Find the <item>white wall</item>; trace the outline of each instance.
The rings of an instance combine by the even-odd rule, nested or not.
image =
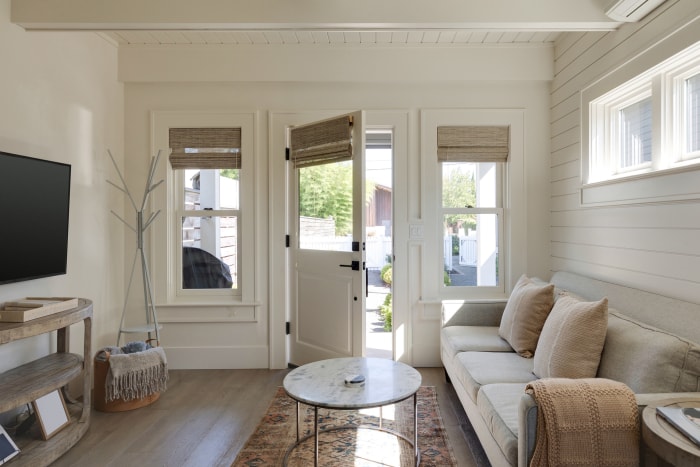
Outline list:
[[[580,202],[581,174],[581,106],[580,91],[613,71],[625,74],[643,64],[649,67],[675,53],[681,47],[700,40],[700,6],[696,0],[682,0],[665,3],[641,22],[626,25],[613,33],[569,33],[559,39],[555,48],[555,77],[552,84],[551,145],[551,242],[552,269],[573,271],[694,302],[700,304],[700,201],[696,194],[681,202],[645,203],[583,207]],[[694,186],[700,186],[699,177]],[[659,177],[655,183],[663,183]]]
[[[142,178],[151,152],[150,112],[156,110],[255,111],[259,114],[255,155],[264,171],[256,174],[257,238],[266,238],[256,259],[256,273],[259,278],[260,317],[256,323],[215,323],[205,324],[166,322],[162,335],[163,347],[188,347],[192,355],[200,355],[197,366],[219,365],[206,360],[215,352],[233,349],[244,360],[230,359],[229,366],[246,366],[252,350],[258,359],[269,347],[284,348],[279,342],[284,321],[284,297],[276,295],[284,281],[282,264],[271,250],[275,238],[284,241],[284,219],[272,218],[283,181],[279,164],[284,164],[282,154],[270,154],[270,116],[276,111],[298,112],[367,110],[372,119],[384,110],[397,110],[408,115],[408,153],[396,155],[395,170],[406,175],[408,196],[396,200],[395,210],[401,213],[394,230],[408,232],[408,224],[422,224],[425,212],[434,209],[422,201],[420,194],[434,192],[435,187],[429,180],[422,187],[420,143],[420,109],[437,108],[523,109],[525,117],[525,188],[527,199],[527,226],[514,234],[526,237],[527,259],[524,273],[542,276],[549,275],[548,238],[548,146],[549,82],[551,75],[551,50],[545,47],[493,48],[486,52],[472,48],[417,48],[409,53],[388,48],[350,49],[331,59],[322,48],[268,47],[257,58],[253,48],[224,47],[211,49],[187,48],[181,53],[170,47],[123,48],[120,52],[120,78],[125,80],[127,179]],[[395,282],[395,303],[407,303],[412,345],[403,359],[415,365],[439,365],[439,303],[420,303],[426,266],[413,252],[417,243],[438,242],[436,227],[424,226],[425,238],[409,242],[407,233],[395,246],[408,271],[402,284]],[[191,362],[168,359],[173,368],[195,365]],[[269,355],[272,367],[281,365],[277,355]],[[426,57],[431,66],[422,66],[421,57]],[[178,314],[197,313],[179,308]]]
[[[104,181],[111,173],[105,150],[111,148],[123,164],[123,86],[117,82],[117,52],[114,46],[93,33],[28,33],[10,22],[10,0],[0,0],[0,125],[0,150],[72,164],[68,270],[66,275],[0,286],[0,302],[30,296],[77,296],[93,300],[94,308],[92,349],[114,343],[118,324],[123,285],[123,231],[114,222],[109,213],[110,209],[122,212],[123,200]],[[55,337],[37,337],[0,346],[0,372],[44,355],[55,347]],[[71,333],[71,349],[76,353],[82,353],[82,325],[77,325]]]

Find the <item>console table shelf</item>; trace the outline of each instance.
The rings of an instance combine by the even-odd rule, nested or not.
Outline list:
[[[91,351],[92,301],[79,298],[78,307],[24,323],[0,323],[0,344],[6,344],[10,342],[55,331],[57,332],[57,352],[30,362],[0,374],[0,413],[19,407],[55,390],[60,389],[66,390],[67,384],[74,379],[82,376],[83,380],[82,404],[72,402],[68,406],[72,421],[48,440],[39,439],[30,429],[31,435],[13,438],[21,451],[19,455],[9,461],[8,465],[13,466],[27,465],[34,466],[42,466],[49,465],[79,441],[88,429],[90,420],[91,400],[92,366],[89,362]],[[70,325],[84,322],[83,351],[84,358],[77,354],[69,353],[69,340]]]

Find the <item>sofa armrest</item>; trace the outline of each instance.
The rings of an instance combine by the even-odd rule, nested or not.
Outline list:
[[[536,438],[538,407],[534,398],[528,394],[523,394],[520,401],[518,419],[518,467],[528,467],[534,451]]]
[[[490,300],[486,301],[464,302],[443,302],[442,307],[442,326],[499,326],[501,319],[507,300]]]

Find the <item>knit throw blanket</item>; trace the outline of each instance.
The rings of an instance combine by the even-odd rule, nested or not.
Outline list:
[[[529,383],[526,387],[526,392],[534,397],[538,405],[538,416],[535,448],[530,467],[580,466],[600,467],[609,466],[639,466],[639,413],[634,393],[623,383],[601,378],[572,379],[556,378],[545,378]]]
[[[126,354],[122,353],[111,353],[109,357],[109,370],[105,384],[105,396],[107,401],[119,399],[126,401],[137,399],[142,399],[155,393],[164,391],[167,386],[168,375],[167,360],[164,350],[160,347],[155,347],[144,351]]]

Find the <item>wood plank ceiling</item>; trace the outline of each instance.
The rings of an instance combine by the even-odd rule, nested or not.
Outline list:
[[[377,45],[397,46],[406,45],[434,45],[535,44],[553,43],[561,32],[555,31],[480,31],[458,30],[406,30],[394,31],[368,30],[364,31],[350,30],[345,31],[333,30],[260,30],[238,31],[203,31],[189,30],[185,31],[169,30],[150,31],[138,30],[123,30],[103,33],[119,45],[280,45]]]

